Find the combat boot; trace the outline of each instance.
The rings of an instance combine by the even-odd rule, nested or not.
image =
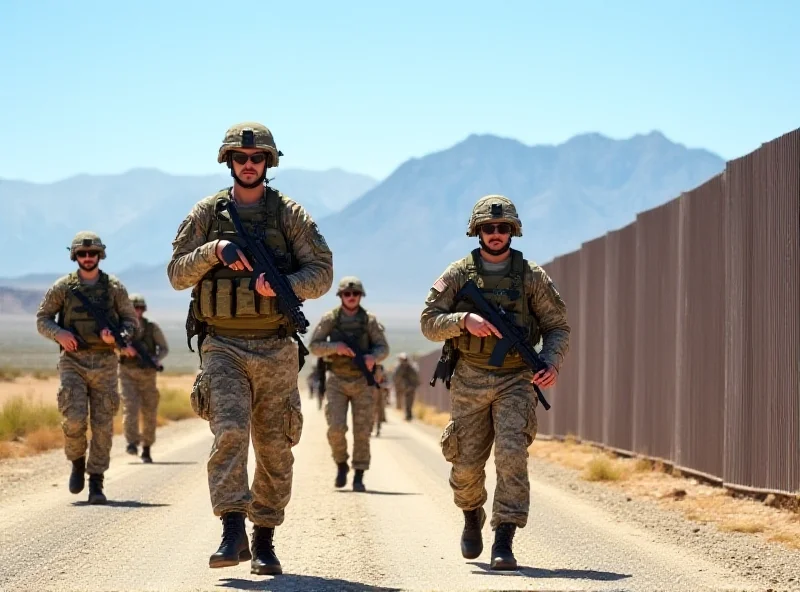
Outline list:
[[[364,470],[359,469],[355,471],[353,482],[353,491],[360,492],[365,492],[366,489],[363,483],[363,478]]]
[[[138,454],[137,444],[133,443],[128,443],[127,447],[126,448],[126,453],[135,456]]]
[[[347,474],[349,470],[348,463],[337,463],[338,470],[335,482],[335,487],[340,488],[344,487],[346,483]]]
[[[69,489],[71,493],[76,494],[80,493],[84,489],[85,481],[85,457],[80,457],[80,458],[72,461],[72,469],[69,480]]]
[[[150,446],[143,446],[141,457],[142,461],[145,463],[152,463],[153,461],[150,454]]]
[[[501,523],[496,527],[495,538],[491,553],[491,570],[512,571],[517,569],[517,562],[513,554],[512,547],[513,538],[516,530],[516,525],[511,523]]]
[[[273,543],[274,528],[270,527],[266,527],[254,526],[253,531],[252,550],[251,573],[259,575],[273,575],[282,574],[282,567],[280,562],[275,553]]]
[[[236,566],[241,562],[252,558],[249,547],[249,543],[245,528],[245,514],[237,512],[229,512],[222,515],[221,519],[223,526],[222,541],[217,551],[209,557],[209,568],[218,568]]]
[[[461,538],[461,548],[462,556],[467,559],[475,559],[479,557],[483,550],[483,544],[481,531],[486,521],[486,513],[483,507],[473,510],[463,510],[465,523]]]
[[[89,494],[88,503],[94,505],[99,505],[107,503],[107,499],[103,491],[104,474],[90,474],[89,479]]]

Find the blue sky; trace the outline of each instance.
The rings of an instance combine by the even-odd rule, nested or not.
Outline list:
[[[276,2],[139,1],[135,2],[4,0],[0,6],[0,177],[48,182],[81,173],[110,174],[136,167],[155,167],[171,173],[194,174],[223,171],[214,158],[225,129],[236,121],[256,119],[270,126],[284,155],[281,166],[314,169],[337,167],[382,178],[407,159],[450,147],[473,133],[490,133],[534,144],[561,143],[577,133],[596,131],[618,139],[657,129],[686,146],[707,148],[728,159],[747,153],[764,142],[800,126],[800,2],[651,1],[532,1]]]

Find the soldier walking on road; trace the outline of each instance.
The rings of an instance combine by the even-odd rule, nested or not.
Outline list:
[[[142,444],[141,460],[145,463],[153,463],[150,450],[155,441],[158,405],[160,396],[157,386],[157,368],[144,364],[139,357],[126,357],[120,357],[119,375],[122,388],[123,414],[123,424],[127,445],[126,452],[134,456],[138,454],[137,445]],[[143,313],[147,310],[145,298],[137,293],[130,296],[140,326],[134,338],[140,342],[156,366],[160,366],[162,361],[169,353],[166,340],[159,326],[145,317]],[[140,416],[142,428],[140,433]]]
[[[107,500],[103,490],[104,474],[109,467],[113,433],[113,419],[119,408],[120,400],[118,388],[118,359],[115,353],[116,341],[110,330],[99,325],[79,298],[84,297],[111,322],[119,326],[124,334],[132,337],[137,327],[137,319],[126,289],[118,279],[100,270],[98,262],[106,257],[105,247],[97,233],[82,231],[76,234],[70,248],[70,258],[79,265],[76,271],[58,279],[46,293],[37,312],[37,330],[43,336],[58,342],[61,352],[58,364],[60,383],[57,399],[58,408],[64,419],[62,424],[65,440],[65,455],[73,464],[68,489],[74,494],[81,493],[85,484],[85,472],[89,473],[89,504],[104,504]],[[119,353],[124,356],[136,356],[136,351],[129,345]],[[87,429],[91,425],[91,444],[87,444]]]
[[[337,293],[341,300],[341,305],[324,315],[315,329],[309,347],[312,353],[329,361],[330,376],[326,386],[326,417],[328,424],[328,439],[337,468],[335,487],[340,488],[344,487],[349,469],[346,435],[347,429],[347,410],[350,405],[353,421],[353,467],[355,471],[352,490],[364,492],[363,475],[370,465],[370,439],[373,423],[375,387],[369,386],[366,378],[355,362],[356,352],[343,341],[346,339],[357,345],[364,355],[364,361],[368,370],[374,373],[374,366],[388,356],[389,348],[384,332],[384,328],[371,313],[367,312],[359,303],[365,294],[362,283],[357,277],[347,276],[340,281]]]
[[[173,255],[166,271],[175,290],[193,288],[188,326],[201,326],[198,342],[202,364],[192,392],[192,404],[198,415],[209,421],[214,440],[207,467],[210,496],[214,514],[221,517],[223,532],[220,548],[209,559],[210,568],[230,567],[251,558],[251,574],[279,574],[283,571],[273,546],[274,529],[284,522],[284,510],[291,498],[294,456],[291,448],[300,441],[303,419],[298,385],[299,347],[291,337],[297,329],[279,309],[274,291],[262,272],[251,291],[251,258],[225,207],[233,199],[246,231],[256,237],[275,255],[280,272],[284,274],[299,300],[320,298],[332,285],[332,254],[314,221],[304,208],[265,183],[267,167],[278,167],[279,155],[271,131],[260,123],[234,124],[226,133],[217,160],[228,165],[235,184],[198,202],[181,224],[173,244]],[[247,462],[251,434],[257,464],[252,485],[248,485]],[[245,529],[245,515],[254,523],[251,554]]]
[[[394,371],[393,380],[396,396],[401,405],[405,405],[406,421],[411,421],[413,417],[412,413],[416,390],[420,383],[417,369],[410,362],[406,353],[403,352],[398,355],[398,364]]]
[[[510,248],[511,236],[521,236],[522,225],[513,202],[503,196],[489,195],[478,200],[473,209],[467,232],[467,236],[479,236],[480,248],[448,267],[430,289],[421,318],[421,331],[431,341],[446,341],[457,357],[451,381],[451,418],[442,435],[441,446],[445,459],[452,464],[450,480],[456,506],[463,510],[465,523],[461,539],[462,556],[469,559],[476,559],[483,550],[481,530],[486,518],[483,506],[487,499],[484,468],[494,444],[497,478],[491,522],[495,535],[491,558],[491,569],[514,570],[518,566],[511,547],[516,528],[524,528],[528,519],[530,495],[528,472],[528,449],[537,434],[536,407],[538,403],[533,384],[545,389],[554,385],[568,348],[570,330],[565,305],[546,272],[539,266],[524,259],[522,253]],[[469,300],[456,301],[457,292],[470,278],[478,285],[486,300],[496,307],[501,306],[528,335],[530,345],[543,338],[541,357],[549,367],[533,375],[516,350],[509,352],[501,369],[489,365],[489,356],[502,336],[496,327],[480,316]]]
[[[382,364],[377,364],[375,368],[375,379],[380,388],[374,389],[374,415],[375,435],[379,437],[382,423],[386,422],[386,417],[385,410],[388,400],[389,390],[388,385],[388,381],[385,370]]]

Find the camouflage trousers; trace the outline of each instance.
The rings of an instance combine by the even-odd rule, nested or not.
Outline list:
[[[396,386],[397,398],[399,402],[398,409],[404,408],[408,419],[412,417],[413,404],[414,402],[416,391],[414,388],[397,388]]]
[[[332,451],[333,460],[337,463],[346,463],[349,459],[346,436],[348,403],[350,405],[353,427],[353,455],[352,468],[359,470],[368,470],[370,463],[370,440],[374,416],[374,387],[368,386],[364,377],[348,378],[340,377],[330,373],[326,390],[326,416],[328,427],[327,437]]]
[[[123,414],[123,421],[125,437],[128,443],[139,444],[150,447],[155,441],[156,427],[159,392],[157,388],[156,371],[149,368],[141,368],[134,364],[126,364],[120,363],[119,374],[122,390]],[[140,415],[142,427],[140,434]]]
[[[284,510],[291,498],[294,458],[292,449],[300,440],[303,422],[298,384],[298,348],[296,342],[288,338],[251,339],[210,336],[202,344],[202,366],[193,390],[193,405],[200,416],[208,420],[214,440],[207,466],[209,491],[214,514],[218,516],[230,512],[245,512],[253,524],[264,527],[274,527],[283,524]],[[256,459],[255,474],[250,488],[247,469],[249,447],[251,438]]]
[[[441,441],[443,455],[452,466],[449,480],[456,506],[463,510],[472,510],[484,505],[488,498],[485,486],[485,467],[493,445],[497,480],[492,511],[491,527],[506,522],[515,524],[521,528],[526,525],[529,511],[530,491],[528,472],[528,448],[535,438],[537,431],[536,407],[538,402],[531,381],[533,373],[527,370],[503,372],[481,369],[461,361],[457,364],[451,383],[451,420],[445,428]]]
[[[113,419],[119,408],[120,400],[118,389],[118,359],[112,351],[80,351],[76,352],[62,352],[58,365],[60,377],[60,386],[57,396],[58,409],[64,419],[62,424],[65,440],[65,452],[67,459],[71,461],[85,456],[88,448],[89,452],[85,468],[89,474],[102,474],[109,468],[113,434]],[[87,428],[91,425],[91,444],[87,444]]]

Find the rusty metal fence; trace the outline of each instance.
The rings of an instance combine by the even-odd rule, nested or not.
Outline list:
[[[659,207],[640,213],[631,225],[584,244],[580,250],[559,257],[544,266],[567,303],[572,334],[569,353],[556,386],[548,391],[551,411],[540,410],[540,434],[560,438],[568,435],[623,453],[655,459],[736,489],[782,493],[800,492],[800,128],[763,145],[758,150],[727,163],[725,171],[700,186]],[[418,359],[423,381],[417,399],[445,411],[449,409],[449,394],[440,382],[434,389],[427,384],[438,359],[438,350]]]

